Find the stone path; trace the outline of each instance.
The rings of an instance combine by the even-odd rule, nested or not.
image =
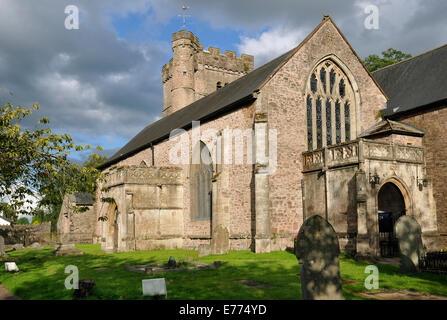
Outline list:
[[[15,296],[10,292],[1,284],[0,285],[0,300],[22,300],[19,297]]]
[[[419,292],[404,290],[380,290],[382,291],[370,292],[362,292],[357,295],[367,298],[371,298],[379,300],[447,300],[447,296],[435,295],[423,292]]]

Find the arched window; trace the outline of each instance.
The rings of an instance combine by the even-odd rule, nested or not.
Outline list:
[[[348,78],[339,66],[333,61],[329,59],[320,63],[313,71],[306,87],[307,140],[308,150],[348,141],[356,137],[355,126],[355,108],[354,92]]]
[[[211,181],[213,174],[213,167],[211,155],[209,150],[203,142],[199,142],[194,149],[193,152],[190,175],[190,199],[191,221],[203,220],[207,220],[211,219],[212,199]]]
[[[216,88],[217,90],[223,87],[222,86],[222,85],[220,81],[218,83],[217,81]]]
[[[143,167],[147,167],[147,164],[145,160],[143,160],[140,162],[140,166]]]

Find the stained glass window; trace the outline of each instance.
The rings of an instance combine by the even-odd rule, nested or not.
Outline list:
[[[190,208],[192,221],[203,220],[207,220],[211,219],[212,212],[211,211],[212,206],[211,205],[212,201],[211,196],[211,181],[213,173],[213,166],[210,152],[206,145],[200,141],[195,148],[196,155],[198,155],[200,162],[196,164],[192,162],[190,170],[190,182],[191,204]]]
[[[345,84],[343,79],[341,79],[339,85],[339,93],[341,98],[344,98],[345,96]]]
[[[316,93],[317,89],[317,79],[315,74],[312,74],[310,86],[311,86],[311,91],[314,93]]]
[[[332,144],[332,120],[331,118],[332,116],[331,111],[332,113],[331,102],[329,99],[327,99],[326,104],[326,143],[328,146]]]
[[[354,93],[350,81],[341,68],[330,59],[327,59],[315,67],[311,74],[307,87],[306,95],[307,123],[307,139],[308,149],[320,148],[331,145],[340,143],[355,138],[355,124],[356,114],[351,109],[351,104],[355,112]]]
[[[309,151],[312,150],[313,146],[312,124],[312,99],[310,95],[308,95],[307,98],[307,135],[308,149]]]
[[[326,93],[326,72],[325,68],[322,68],[320,71],[320,79],[322,83],[324,93],[325,91]]]
[[[322,148],[322,101],[320,97],[319,97],[316,102],[316,126],[317,144],[317,148]]]
[[[333,92],[333,88],[335,84],[336,76],[336,75],[333,69],[331,69],[330,74],[330,91],[331,95]]]
[[[341,143],[341,123],[340,106],[340,102],[338,99],[335,104],[335,119],[336,137],[336,144]]]
[[[345,113],[345,140],[347,141],[351,140],[350,133],[351,128],[350,125],[350,106],[349,102],[346,102],[345,105],[344,109]]]

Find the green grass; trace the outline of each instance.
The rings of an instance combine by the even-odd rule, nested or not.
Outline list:
[[[16,258],[20,272],[13,274],[0,269],[0,282],[14,294],[24,299],[71,299],[73,291],[65,289],[64,282],[67,276],[64,272],[66,266],[73,265],[78,266],[80,279],[93,279],[96,284],[92,295],[89,299],[143,299],[141,279],[166,277],[169,299],[301,299],[298,263],[294,255],[287,252],[274,252],[263,254],[257,254],[246,251],[231,251],[228,255],[210,256],[197,258],[197,251],[179,250],[138,251],[125,253],[107,254],[101,251],[99,245],[77,245],[78,248],[84,251],[84,255],[77,256],[59,257],[52,254],[53,248],[47,247],[42,250],[27,249],[10,253],[11,257]],[[424,273],[411,275],[399,275],[399,266],[387,265],[378,265],[380,273],[380,288],[420,291],[447,296],[447,276]],[[188,257],[201,262],[210,263],[216,260],[222,261],[222,268],[196,271],[182,271],[150,276],[131,272],[124,269],[124,264],[137,265],[159,263],[164,265],[172,254],[178,262],[186,261]],[[340,256],[341,274],[343,279],[358,280],[356,284],[347,284],[343,286],[345,299],[362,299],[354,293],[365,291],[364,280],[369,275],[364,273],[367,262],[356,261],[346,256]],[[239,280],[250,280],[265,284],[268,287],[251,287],[235,282]],[[100,267],[107,267],[109,270],[94,270]]]

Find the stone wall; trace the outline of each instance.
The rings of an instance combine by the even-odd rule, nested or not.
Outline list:
[[[247,250],[251,248],[253,231],[252,219],[253,211],[253,165],[247,162],[247,148],[244,146],[243,155],[244,159],[242,164],[230,165],[221,165],[219,170],[225,173],[220,175],[222,182],[219,189],[221,210],[225,213],[229,231],[231,250]],[[190,172],[190,164],[178,164],[182,171],[183,201],[183,223],[184,231],[183,248],[197,249],[200,244],[209,244],[211,239],[211,220],[199,221],[192,221],[190,210],[190,184],[189,180]],[[224,129],[252,130],[254,111],[254,105],[248,105],[211,121],[199,123],[202,135],[208,130],[215,130],[216,134]],[[178,139],[171,140],[166,140],[154,145],[154,167],[173,167],[168,154],[178,143]],[[213,158],[214,173],[217,173],[215,145],[215,137],[203,135],[196,140],[191,129],[187,131],[190,153],[199,141],[203,141],[209,149]],[[148,165],[152,165],[152,150],[148,148],[118,163],[115,167],[126,166],[138,166],[144,160]],[[234,158],[236,150],[235,142],[233,142],[231,153]],[[101,233],[102,228],[98,226],[97,233]],[[98,203],[99,207],[107,205]],[[109,169],[104,172],[109,172]]]
[[[96,212],[94,204],[84,204],[76,202],[76,198],[72,195],[65,195],[59,216],[57,226],[57,231],[59,239],[62,243],[93,243],[93,236],[96,223]],[[75,209],[81,207],[85,207],[89,210],[82,212],[76,212]]]
[[[420,129],[425,130],[426,133],[422,140],[423,145],[426,151],[427,171],[427,175],[433,185],[433,190],[436,203],[438,227],[440,235],[440,244],[443,249],[447,249],[447,203],[445,200],[447,193],[447,140],[445,136],[447,128],[447,105],[442,107],[429,110],[424,110],[405,115],[398,116],[396,120],[404,121]]]
[[[22,244],[26,246],[30,245],[35,242],[39,242],[41,244],[53,244],[56,240],[51,233],[51,222],[46,222],[41,224],[35,225],[18,225],[16,224],[12,226],[0,226],[0,234],[5,240],[5,245]]]

